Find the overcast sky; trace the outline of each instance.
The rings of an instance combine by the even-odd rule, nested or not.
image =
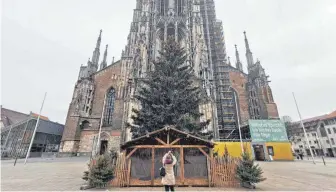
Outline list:
[[[87,60],[92,54],[100,28],[103,30],[101,50],[105,48],[105,44],[109,44],[108,57],[108,64],[112,61],[113,56],[119,59],[128,35],[136,0],[3,0],[1,15],[1,103],[4,107],[26,113],[30,111],[38,112],[42,103],[44,92],[48,92],[43,111],[51,120],[64,123],[72,96],[80,65],[86,64]],[[336,0],[215,0],[216,6],[217,18],[223,21],[226,44],[228,55],[232,58],[230,63],[235,63],[234,54],[234,43],[238,46],[245,70],[246,64],[243,31],[246,30],[254,58],[260,60],[270,78],[274,97],[281,116],[288,115],[298,121],[298,116],[291,92],[295,92],[303,118],[321,115],[336,110]]]

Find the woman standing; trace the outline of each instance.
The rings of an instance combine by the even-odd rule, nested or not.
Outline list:
[[[163,158],[162,162],[166,171],[166,175],[162,178],[162,184],[164,185],[165,189],[165,191],[169,192],[169,190],[172,191],[174,191],[175,179],[174,170],[173,168],[177,161],[175,156],[173,155],[171,151],[170,151],[164,155]]]

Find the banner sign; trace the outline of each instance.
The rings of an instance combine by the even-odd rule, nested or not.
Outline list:
[[[288,138],[286,133],[286,129],[284,123],[280,120],[249,120],[249,126],[252,142],[281,142],[288,141]]]

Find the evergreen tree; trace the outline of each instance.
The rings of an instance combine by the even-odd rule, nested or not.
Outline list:
[[[139,80],[140,85],[139,90],[135,97],[139,102],[141,107],[139,110],[133,109],[132,110],[134,114],[131,118],[133,119],[133,124],[128,124],[131,128],[134,137],[141,136],[149,132],[162,128],[167,125],[172,125],[181,130],[190,132],[192,134],[200,136],[206,135],[200,131],[209,123],[209,120],[205,122],[200,122],[199,118],[203,115],[199,111],[199,105],[202,103],[201,90],[193,71],[192,67],[186,62],[187,56],[185,50],[172,38],[168,38],[157,60],[154,64],[155,69],[147,74],[146,78]]]
[[[90,186],[99,188],[106,187],[107,183],[113,178],[114,172],[114,167],[112,163],[111,162],[111,158],[110,154],[104,154],[106,155],[101,155],[96,158],[98,159],[94,159],[88,166],[88,171],[85,171],[83,176],[82,179],[88,181]]]
[[[254,164],[254,161],[250,156],[248,152],[243,152],[239,161],[236,172],[236,176],[237,178],[240,182],[243,185],[248,184],[246,185],[254,186],[255,184],[260,182],[266,180],[266,178],[263,178],[262,175],[263,172],[261,168],[258,164]]]

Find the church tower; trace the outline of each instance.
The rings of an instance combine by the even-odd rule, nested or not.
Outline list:
[[[146,77],[147,72],[153,70],[153,62],[158,56],[163,44],[169,36],[173,37],[186,51],[188,56],[186,65],[191,65],[198,80],[199,85],[203,88],[207,98],[207,102],[200,106],[200,110],[204,113],[203,120],[210,119],[211,123],[207,129],[212,130],[216,127],[217,121],[215,113],[216,113],[214,74],[214,66],[216,61],[215,44],[213,39],[216,20],[214,12],[214,2],[202,0],[137,0],[133,15],[133,19],[128,37],[128,42],[125,48],[122,52],[122,77],[124,78],[125,92],[130,101],[127,105],[125,115],[130,123],[131,112],[131,108],[139,108],[138,104],[131,99],[137,90],[138,83],[136,79]],[[128,134],[126,140],[130,138]]]
[[[196,78],[194,82],[202,88],[203,101],[199,107],[200,112],[204,114],[199,121],[211,121],[204,131],[213,131],[215,139],[239,139],[238,127],[248,126],[248,119],[271,119],[278,118],[277,106],[274,101],[268,78],[258,59],[255,64],[245,31],[244,36],[248,73],[244,73],[243,66],[236,45],[235,50],[236,61],[235,66],[231,65],[230,58],[227,56],[222,23],[216,16],[214,0],[136,0],[136,6],[134,10],[126,45],[122,51],[120,60],[114,61],[107,66],[107,59],[108,45],[106,45],[102,61],[99,61],[102,38],[102,31],[101,29],[92,55],[85,66],[81,66],[70,104],[66,121],[60,149],[61,154],[79,153],[85,155],[105,151],[112,148],[119,148],[120,144],[131,139],[132,135],[127,125],[132,122],[132,109],[138,109],[142,106],[132,97],[137,93],[139,85],[138,79],[146,78],[148,72],[154,70],[153,62],[157,59],[164,43],[168,37],[172,37],[186,50],[187,60],[185,64],[191,66]],[[98,139],[100,127],[102,131]]]
[[[247,39],[246,33],[244,30],[244,36],[246,52],[246,56],[248,67],[248,87],[247,85],[249,96],[249,111],[251,119],[279,119],[279,115],[278,113],[277,106],[274,101],[272,91],[269,85],[268,75],[266,75],[265,70],[258,59],[256,63],[253,63],[253,59],[248,40]]]

